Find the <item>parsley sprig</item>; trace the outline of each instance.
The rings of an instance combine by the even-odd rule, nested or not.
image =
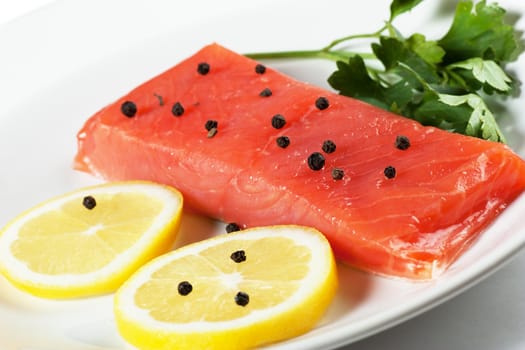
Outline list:
[[[421,32],[405,37],[393,25],[394,20],[400,15],[411,10],[424,0],[393,0],[390,6],[390,17],[380,29],[372,33],[352,35],[340,38],[318,50],[270,52],[246,54],[255,59],[281,58],[322,58],[336,61],[337,69],[328,79],[329,84],[343,95],[350,96],[416,120],[426,125],[432,125],[447,130],[494,141],[505,142],[505,138],[488,106],[487,99],[497,96],[511,96],[517,83],[505,70],[506,64],[515,60],[522,51],[519,41],[519,35],[512,25],[505,23],[505,10],[495,3],[489,4],[484,0],[474,4],[472,0],[463,0],[458,3],[450,28],[439,40],[428,40]],[[357,39],[371,41],[371,52],[357,53],[349,50],[348,44]]]

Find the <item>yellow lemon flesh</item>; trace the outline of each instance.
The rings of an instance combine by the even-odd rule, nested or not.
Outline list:
[[[79,297],[114,292],[132,273],[149,260],[171,249],[179,226],[183,203],[182,194],[173,188],[149,182],[135,181],[110,183],[84,188],[47,201],[23,213],[6,225],[0,232],[0,272],[16,286],[37,296],[53,298]]]
[[[218,236],[180,248],[155,259],[138,270],[117,292],[115,298],[115,317],[120,334],[130,343],[141,349],[245,349],[293,337],[307,332],[319,321],[333,299],[337,286],[336,267],[330,246],[322,234],[311,228],[289,225],[254,228]]]

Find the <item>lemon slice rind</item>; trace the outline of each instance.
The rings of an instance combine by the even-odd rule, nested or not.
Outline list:
[[[174,241],[179,224],[183,203],[182,195],[176,189],[158,184],[145,181],[125,181],[108,183],[87,187],[53,198],[23,212],[6,225],[0,232],[0,271],[7,279],[20,288],[38,296],[55,297],[81,296],[83,294],[96,294],[114,291],[128,276],[148,260],[168,250]],[[101,269],[87,273],[79,274],[61,274],[55,275],[38,273],[30,269],[25,263],[14,256],[11,251],[11,246],[18,238],[18,232],[25,223],[51,210],[58,210],[64,204],[73,200],[81,201],[84,196],[91,195],[95,197],[100,194],[110,195],[131,191],[136,191],[161,200],[164,204],[163,208],[156,216],[152,224],[131,247],[120,253]]]
[[[204,346],[211,349],[226,346],[231,349],[240,348],[252,341],[254,346],[279,340],[305,333],[320,319],[335,294],[337,283],[335,263],[329,244],[322,235],[312,228],[290,225],[275,226],[254,228],[219,236],[177,249],[155,259],[141,268],[116,292],[114,309],[118,326],[121,333],[129,337],[129,341],[137,345],[150,343],[143,348],[167,349],[172,346],[186,344],[191,347]],[[308,264],[309,272],[299,285],[297,290],[287,299],[279,304],[262,310],[254,310],[245,316],[223,321],[195,321],[184,323],[174,323],[159,321],[150,316],[148,311],[137,306],[134,301],[134,293],[151,278],[156,271],[169,262],[185,256],[197,254],[201,251],[228,240],[256,240],[273,236],[289,238],[297,245],[306,246],[312,255]],[[264,330],[254,332],[248,331],[254,327]],[[273,334],[267,334],[270,329]],[[175,334],[175,338],[169,339]],[[197,343],[192,343],[196,339]]]

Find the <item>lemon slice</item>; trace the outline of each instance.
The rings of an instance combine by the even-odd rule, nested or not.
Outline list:
[[[47,201],[21,214],[5,226],[0,233],[0,272],[16,286],[37,296],[53,298],[79,297],[114,292],[132,273],[149,260],[171,249],[179,226],[183,202],[181,194],[176,189],[153,183],[140,181],[109,183],[81,189]]]
[[[117,292],[115,298],[115,317],[120,334],[130,343],[141,349],[244,349],[293,337],[308,331],[318,322],[333,299],[338,284],[334,260],[330,246],[322,234],[311,228],[284,225],[254,228],[218,236],[183,247],[161,256],[139,269]]]

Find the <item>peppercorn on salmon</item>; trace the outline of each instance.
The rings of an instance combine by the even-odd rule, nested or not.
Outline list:
[[[378,274],[419,279],[433,278],[449,266],[525,188],[525,162],[505,145],[456,134],[429,127],[361,102],[293,79],[217,44],[212,44],[165,72],[143,84],[89,118],[79,133],[75,167],[109,180],[139,179],[156,181],[174,186],[184,194],[187,206],[200,213],[247,227],[275,224],[297,224],[315,227],[326,235],[336,255],[341,261]]]

